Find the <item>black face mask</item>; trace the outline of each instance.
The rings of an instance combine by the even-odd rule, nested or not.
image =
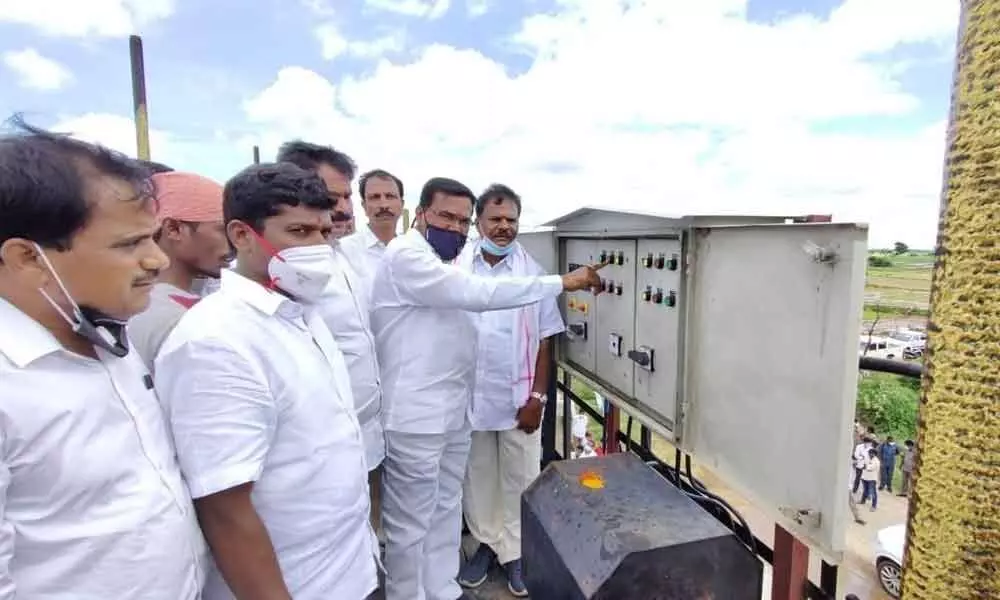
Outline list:
[[[100,311],[89,307],[81,306],[71,296],[40,246],[36,245],[36,249],[39,253],[46,267],[54,278],[62,293],[71,307],[72,315],[68,314],[44,289],[38,288],[42,295],[72,328],[75,333],[88,341],[95,346],[103,349],[117,357],[125,357],[129,351],[129,346],[125,328],[125,321],[109,317]]]

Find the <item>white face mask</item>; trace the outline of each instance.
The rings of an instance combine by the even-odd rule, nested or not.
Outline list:
[[[284,249],[271,259],[268,265],[268,273],[274,285],[290,295],[296,300],[306,304],[315,302],[322,296],[333,273],[335,264],[334,251],[328,244],[314,245]]]

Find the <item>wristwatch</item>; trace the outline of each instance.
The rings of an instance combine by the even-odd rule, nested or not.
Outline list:
[[[539,401],[543,405],[545,405],[547,401],[547,396],[539,392],[533,392],[530,394],[530,398],[533,398]]]

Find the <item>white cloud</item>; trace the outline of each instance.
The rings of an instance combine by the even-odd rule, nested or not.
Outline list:
[[[933,245],[944,151],[944,116],[907,132],[902,123],[918,123],[919,100],[899,86],[897,69],[876,56],[905,43],[951,44],[958,17],[951,0],[908,1],[905,13],[892,12],[899,0],[848,0],[826,20],[799,15],[765,25],[746,21],[744,0],[560,0],[561,14],[530,16],[511,42],[533,58],[530,69],[517,75],[475,50],[431,44],[409,61],[381,58],[372,72],[332,81],[304,67],[284,67],[270,85],[244,102],[248,131],[229,152],[242,156],[255,143],[268,159],[282,142],[294,136],[331,144],[352,154],[363,169],[382,167],[406,180],[411,205],[425,179],[439,174],[459,178],[478,190],[497,180],[511,185],[525,197],[524,222],[531,225],[586,204],[675,214],[732,213],[832,213],[839,219],[871,222],[871,244],[881,246],[900,239],[915,247]],[[867,125],[837,132],[837,119],[852,119]],[[168,137],[172,155],[185,156],[188,151]],[[352,43],[346,40],[338,53],[349,53]],[[222,179],[232,171],[208,173]]]
[[[333,60],[343,55],[348,55],[363,58],[377,58],[388,54],[402,51],[405,46],[405,32],[399,31],[377,37],[364,40],[350,40],[344,36],[334,22],[330,21],[316,26],[313,31],[315,37],[320,43],[322,57],[326,60]]]
[[[118,37],[136,33],[146,25],[169,17],[175,9],[175,0],[0,0],[0,23],[5,22],[33,27],[47,35],[65,37]]]
[[[488,0],[466,0],[466,10],[469,16],[475,18],[483,15],[488,12],[489,8],[490,8]]]
[[[33,48],[26,48],[22,50],[4,52],[2,56],[2,63],[18,76],[20,85],[27,88],[42,91],[54,91],[63,87],[72,80],[72,74],[66,67],[56,61],[43,56]]]
[[[78,139],[101,144],[135,158],[137,150],[136,132],[133,120],[127,117],[106,113],[87,113],[82,115],[63,118],[49,128],[53,131],[69,134]],[[162,156],[169,151],[170,142],[168,133],[156,130],[150,130],[150,144],[151,152],[156,160],[162,160]]]
[[[365,5],[373,9],[413,17],[421,17],[429,19],[438,19],[447,13],[450,6],[450,0],[365,0]]]

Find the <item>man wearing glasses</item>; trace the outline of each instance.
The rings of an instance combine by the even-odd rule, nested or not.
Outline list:
[[[449,178],[432,178],[423,187],[415,214],[414,228],[390,241],[374,279],[372,294],[372,324],[381,371],[386,444],[382,492],[382,519],[386,537],[386,600],[453,600],[467,597],[457,582],[461,538],[462,488],[470,445],[470,427],[466,416],[475,378],[477,332],[474,313],[519,307],[557,296],[565,290],[599,289],[598,267],[584,266],[568,274],[537,277],[480,277],[452,264],[464,246],[472,218],[475,196],[467,186]]]

